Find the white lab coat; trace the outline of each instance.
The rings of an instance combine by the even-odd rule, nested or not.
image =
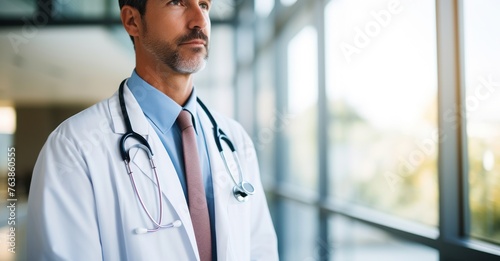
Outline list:
[[[163,225],[179,219],[183,224],[178,228],[169,228],[146,234],[135,234],[134,229],[139,227],[152,228],[153,225],[138,202],[119,152],[119,141],[126,130],[121,112],[117,93],[109,99],[99,103],[65,121],[49,137],[40,154],[35,167],[29,197],[28,222],[28,260],[79,260],[88,261],[107,260],[111,261],[138,260],[199,260],[195,237],[186,201],[174,167],[156,132],[147,120],[135,98],[127,87],[123,92],[134,131],[142,135],[151,145],[162,191],[163,209]],[[246,179],[255,186],[256,192],[244,203],[237,202],[232,193],[233,183],[228,174],[216,147],[211,123],[198,106],[199,113],[206,136],[214,188],[215,219],[218,260],[278,260],[276,236],[269,213],[259,174],[257,159],[252,142],[240,125],[233,121],[214,114],[219,125],[235,144]],[[131,166],[142,197],[153,217],[157,220],[159,212],[158,196],[148,159],[143,152],[131,149]],[[130,138],[126,145],[135,143]]]

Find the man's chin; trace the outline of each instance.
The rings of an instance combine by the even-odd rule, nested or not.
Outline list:
[[[201,59],[203,60],[193,61],[185,61],[181,62],[174,67],[173,69],[179,73],[184,74],[193,74],[198,72],[202,70],[206,67],[206,63],[205,59]]]

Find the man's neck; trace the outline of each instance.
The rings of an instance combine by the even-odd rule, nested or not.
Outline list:
[[[186,103],[192,91],[193,86],[192,81],[192,74],[183,74],[175,72],[167,66],[159,63],[155,66],[148,64],[142,64],[137,60],[136,70],[137,74],[146,82],[168,96],[178,104],[182,106]]]

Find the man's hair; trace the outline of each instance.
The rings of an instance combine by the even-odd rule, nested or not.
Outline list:
[[[141,15],[141,16],[145,14],[147,0],[119,0],[120,11],[125,5],[127,5],[133,7],[137,9]]]
[[[120,10],[124,7],[123,6],[127,5],[137,9],[139,12],[142,18],[142,16],[144,16],[146,10],[146,6],[147,0],[119,0],[119,4]],[[134,37],[130,36],[131,39],[134,45],[135,45]]]

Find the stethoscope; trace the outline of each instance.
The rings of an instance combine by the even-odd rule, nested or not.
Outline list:
[[[126,167],[126,169],[131,181],[133,189],[141,205],[148,217],[154,224],[154,229],[140,228],[135,229],[136,233],[141,234],[149,232],[155,232],[163,228],[179,227],[183,224],[178,220],[162,226],[162,193],[155,164],[153,158],[153,153],[149,143],[145,138],[133,130],[127,110],[124,98],[124,86],[126,79],[120,84],[119,91],[119,99],[121,111],[123,116],[127,131],[120,139],[119,147],[121,155]],[[253,186],[250,182],[245,181],[238,156],[235,147],[227,135],[219,128],[217,123],[208,109],[198,97],[197,101],[208,117],[213,127],[215,143],[223,161],[226,169],[234,184],[232,191],[234,196],[238,202],[243,202],[247,201],[247,197],[254,194],[255,190]],[[136,148],[144,150],[148,156],[153,174],[158,188],[159,216],[158,220],[155,220],[150,213],[144,203],[135,182],[132,171],[130,167],[130,157],[129,153],[131,148]],[[233,173],[229,167],[221,141],[224,141],[231,151],[238,169],[239,183],[235,179]],[[129,151],[125,147],[125,143],[128,138],[132,138],[140,143],[130,146]]]

